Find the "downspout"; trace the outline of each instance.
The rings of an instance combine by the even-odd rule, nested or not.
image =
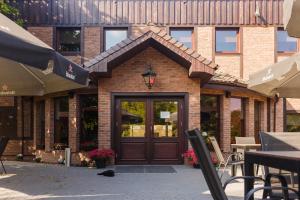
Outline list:
[[[287,117],[286,113],[287,109],[286,104],[286,98],[283,98],[283,128],[284,132],[287,132]]]
[[[270,132],[271,130],[271,100],[268,96],[267,101],[267,131]]]
[[[22,116],[22,134],[21,138],[22,136],[21,143],[21,153],[24,157],[24,130],[25,132],[24,123],[25,125],[24,120],[24,97],[21,97],[21,102],[22,114],[21,112]]]
[[[278,95],[275,95],[274,100],[274,118],[273,122],[274,120],[273,127],[273,131],[276,132],[276,112],[277,104],[279,100],[279,99]]]

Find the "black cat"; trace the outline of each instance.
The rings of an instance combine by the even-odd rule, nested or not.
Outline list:
[[[99,175],[101,175],[109,177],[114,177],[115,176],[115,172],[112,170],[107,170],[105,171],[104,171],[100,173],[96,174]]]

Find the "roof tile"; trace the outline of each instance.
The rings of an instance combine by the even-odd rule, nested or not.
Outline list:
[[[185,52],[190,55],[194,53],[194,50],[190,49],[187,49]]]
[[[125,52],[142,43],[150,38],[152,38],[163,45],[164,45],[175,53],[181,56],[188,61],[192,63],[193,67],[192,70],[200,71],[204,70],[209,73],[214,72],[212,71],[218,67],[218,65],[211,61],[205,58],[196,52],[182,44],[162,30],[157,27],[150,27],[150,29],[143,34],[136,37],[132,36],[124,40],[97,56],[93,59],[85,63],[94,69],[102,72],[107,70],[107,63],[121,55]]]
[[[220,72],[216,72],[214,76],[213,76],[209,82],[212,83],[226,84],[238,86],[244,87],[248,87],[247,86],[246,82],[241,79],[226,73]]]

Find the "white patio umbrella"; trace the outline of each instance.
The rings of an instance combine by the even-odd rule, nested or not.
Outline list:
[[[283,20],[285,28],[290,36],[296,37],[300,37],[300,28],[299,24],[300,18],[300,0],[285,0],[283,6]]]
[[[70,61],[58,53],[52,48],[0,13],[0,96],[40,96],[50,93],[86,87],[88,80],[88,72],[78,65]]]
[[[278,95],[279,97],[296,98],[300,98],[300,54],[296,54],[262,70],[250,75],[248,84],[248,88],[268,96],[273,96]]]

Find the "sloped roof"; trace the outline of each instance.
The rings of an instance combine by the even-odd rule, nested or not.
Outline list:
[[[93,74],[97,76],[108,76],[113,68],[117,66],[123,62],[129,59],[138,53],[150,46],[151,46],[180,64],[188,69],[190,77],[198,77],[202,79],[206,82],[213,76],[214,72],[218,67],[218,65],[211,61],[203,57],[199,54],[193,50],[185,46],[174,38],[169,35],[164,31],[156,27],[150,27],[147,31],[140,35],[135,37],[130,37],[124,40],[92,59],[85,63],[84,62],[84,66]]]
[[[243,87],[247,87],[247,83],[243,80],[239,78],[232,75],[226,73],[216,72],[213,77],[209,80],[209,83],[216,83],[218,84],[229,85]]]

